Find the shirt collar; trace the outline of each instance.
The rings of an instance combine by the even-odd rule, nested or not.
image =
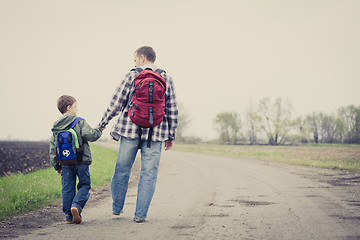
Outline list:
[[[139,67],[143,69],[149,68],[153,70],[156,70],[157,69],[156,65],[152,64],[147,64]]]

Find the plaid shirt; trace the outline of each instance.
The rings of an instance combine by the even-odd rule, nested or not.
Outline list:
[[[140,127],[132,122],[128,114],[126,107],[130,93],[134,91],[134,80],[138,73],[135,71],[130,71],[125,77],[117,88],[111,100],[110,105],[104,114],[100,123],[99,126],[104,127],[110,122],[110,120],[120,114],[116,124],[112,128],[110,134],[117,142],[121,136],[138,140],[139,136]],[[160,75],[162,75],[167,85],[166,94],[165,113],[164,118],[161,124],[153,127],[152,141],[159,141],[163,142],[168,140],[175,141],[175,133],[178,121],[178,111],[175,96],[174,86],[172,78],[164,72]],[[149,128],[141,128],[141,140],[147,140],[148,136]],[[155,65],[147,65],[140,68],[149,68],[155,70],[157,69]]]

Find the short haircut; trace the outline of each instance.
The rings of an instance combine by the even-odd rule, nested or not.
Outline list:
[[[68,95],[63,95],[58,99],[57,104],[58,109],[63,115],[67,110],[67,106],[72,106],[76,101],[77,100],[73,97]]]
[[[139,48],[135,51],[135,54],[138,56],[144,55],[148,61],[153,62],[155,62],[156,58],[156,54],[152,47],[146,46],[144,46]]]

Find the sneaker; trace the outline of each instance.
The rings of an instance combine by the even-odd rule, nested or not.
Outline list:
[[[122,211],[119,213],[117,213],[113,211],[113,213],[111,214],[115,215],[119,215],[123,213],[123,211]]]
[[[134,216],[133,221],[137,223],[141,223],[145,222],[145,218],[139,218],[135,217]]]
[[[66,224],[70,224],[74,223],[73,220],[73,216],[69,215],[67,216],[66,217]]]
[[[71,212],[73,216],[73,222],[77,224],[80,224],[82,221],[82,219],[79,213],[79,211],[76,207],[72,207],[71,210]]]

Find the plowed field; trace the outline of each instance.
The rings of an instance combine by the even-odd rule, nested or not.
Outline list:
[[[0,141],[0,176],[7,175],[20,172],[23,173],[28,173],[41,168],[45,168],[50,166],[49,155],[49,142],[42,142],[10,141]]]

